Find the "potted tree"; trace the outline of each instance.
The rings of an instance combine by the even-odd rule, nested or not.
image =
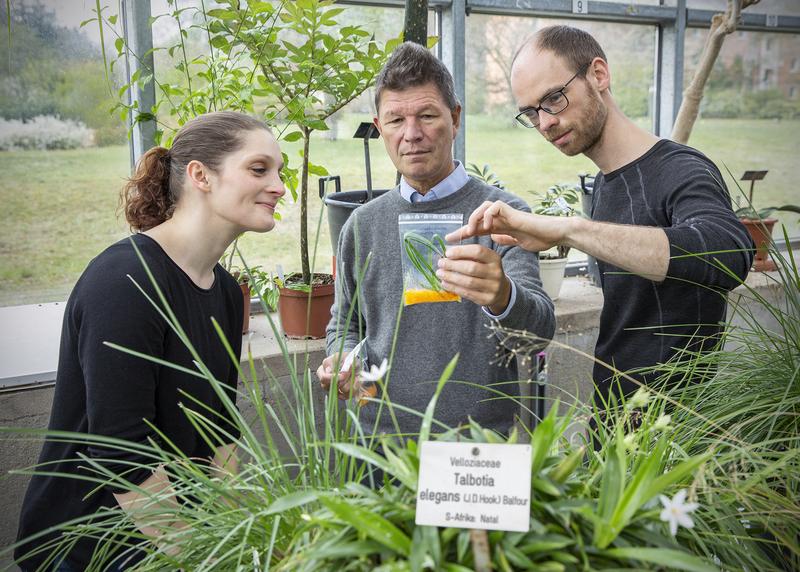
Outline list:
[[[335,18],[344,9],[333,5],[333,0],[305,0],[301,2],[282,2],[278,18],[271,18],[267,30],[254,23],[244,28],[250,32],[260,29],[260,33],[242,33],[241,26],[245,19],[258,17],[241,14],[246,10],[233,10],[229,20],[221,16],[226,21],[224,33],[220,31],[218,44],[229,41],[231,46],[241,44],[258,64],[258,87],[253,94],[268,97],[264,114],[270,122],[286,122],[293,128],[282,137],[286,141],[302,141],[301,164],[299,171],[299,189],[291,187],[292,196],[300,202],[300,249],[301,271],[287,275],[280,289],[279,310],[285,334],[290,337],[323,337],[333,299],[333,280],[330,274],[312,273],[309,252],[308,229],[308,192],[310,175],[327,176],[328,170],[310,161],[311,136],[314,131],[328,130],[327,120],[372,85],[395,43],[379,46],[370,33],[358,26],[339,26]]]
[[[547,189],[545,193],[538,195],[533,211],[537,214],[556,216],[572,216],[578,214],[574,207],[580,203],[580,187],[573,184],[556,184]],[[540,275],[544,291],[555,301],[559,295],[565,272],[570,247],[558,245],[553,249],[539,254]]]
[[[159,95],[156,105],[147,110],[138,109],[137,104],[120,103],[118,107],[131,114],[134,121],[157,121],[157,141],[169,145],[172,122],[179,126],[198,114],[213,110],[232,109],[261,114],[270,124],[286,126],[278,134],[286,142],[303,141],[299,168],[291,168],[289,159],[284,153],[284,178],[294,200],[300,203],[300,272],[289,274],[281,285],[279,307],[285,333],[290,337],[323,337],[333,298],[333,280],[329,274],[312,273],[309,255],[308,224],[308,192],[310,176],[327,176],[327,169],[310,161],[311,133],[328,129],[327,120],[371,86],[396,42],[380,46],[369,32],[357,25],[340,26],[335,17],[345,9],[334,5],[333,0],[314,0],[242,3],[238,0],[222,0],[212,10],[204,7],[175,8],[169,15],[176,21],[180,34],[175,45],[164,48],[176,60],[174,73],[167,74],[167,81],[156,82]],[[130,55],[130,50],[121,37],[115,43],[119,56]],[[191,58],[185,55],[198,52],[197,41],[208,43],[201,49],[207,53]],[[153,81],[153,76],[143,72],[134,78],[135,82]],[[202,32],[196,37],[189,30]]]

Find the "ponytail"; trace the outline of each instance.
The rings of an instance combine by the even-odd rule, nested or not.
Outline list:
[[[126,219],[132,231],[146,231],[162,223],[171,217],[175,204],[175,198],[170,189],[170,180],[171,168],[170,151],[163,147],[153,147],[143,154],[137,165],[134,175],[130,178],[121,191],[120,201],[123,206]]]

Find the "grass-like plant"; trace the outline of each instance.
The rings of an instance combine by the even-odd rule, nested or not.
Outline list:
[[[439,234],[435,234],[429,239],[418,233],[409,231],[404,233],[403,238],[403,246],[408,259],[412,266],[427,283],[431,290],[438,292],[442,291],[441,281],[436,274],[435,259],[436,256],[444,258],[446,250],[446,244],[443,238]]]
[[[340,408],[333,385],[322,408],[315,399],[308,354],[290,356],[281,336],[277,336],[291,381],[282,385],[270,370],[260,374],[251,355],[240,372],[243,383],[238,410],[196,354],[196,378],[214,386],[241,435],[235,439],[222,428],[225,424],[201,404],[186,399],[184,410],[202,439],[215,446],[234,439],[242,459],[239,475],[210,474],[202,462],[191,459],[163,438],[159,442],[131,443],[95,436],[51,432],[47,438],[98,442],[141,454],[147,461],[131,467],[165,465],[179,504],[153,493],[137,515],[164,527],[165,540],[180,550],[172,556],[147,543],[140,569],[231,570],[473,570],[487,562],[497,570],[532,569],[550,571],[621,569],[654,570],[771,570],[796,561],[798,475],[796,393],[797,270],[790,253],[791,270],[784,288],[796,288],[788,303],[793,315],[778,314],[783,333],[765,339],[789,364],[780,370],[784,386],[770,390],[765,369],[756,369],[764,392],[783,390],[784,397],[768,403],[749,399],[750,414],[735,394],[730,416],[703,391],[692,401],[687,393],[653,390],[612,406],[606,415],[577,404],[564,416],[556,404],[534,430],[500,435],[472,423],[460,431],[437,424],[434,413],[441,392],[455,366],[455,357],[443,372],[433,398],[423,413],[419,435],[402,440],[375,436],[359,422],[358,407]],[[529,533],[492,531],[486,535],[487,545],[481,553],[468,529],[415,526],[414,517],[420,443],[431,438],[483,442],[530,441],[533,446],[531,524]],[[120,546],[143,539],[120,509],[109,509],[102,520],[66,522],[62,538],[44,548],[55,558],[82,535],[100,539],[100,547],[89,570],[101,570]],[[680,490],[700,506],[691,515],[695,528],[680,528],[674,537],[662,519],[670,496],[673,509]],[[139,490],[123,476],[110,474],[99,459],[82,458],[75,461],[88,468],[81,476],[99,487],[111,484],[130,490]],[[153,301],[192,353],[192,346],[162,298]],[[744,393],[733,381],[714,388],[718,404],[725,393]],[[688,356],[687,373],[708,367],[695,356]],[[598,429],[594,444],[582,438],[593,418]],[[716,377],[735,365],[718,358]],[[384,472],[383,484],[372,475],[373,468]],[[354,303],[345,320],[354,319],[358,312]],[[180,530],[168,525],[177,520],[188,525]],[[48,474],[49,467],[39,466],[30,471]]]
[[[686,351],[660,369],[663,378],[673,384],[665,390],[670,399],[686,407],[676,409],[674,416],[680,430],[682,447],[687,454],[710,450],[715,452],[716,470],[709,472],[706,487],[717,503],[731,503],[737,507],[740,535],[760,539],[762,548],[770,553],[774,566],[786,569],[800,569],[800,406],[800,276],[794,249],[780,250],[771,241],[770,252],[778,267],[776,274],[761,274],[769,287],[760,289],[745,283],[729,297],[731,321],[714,351],[702,354]]]

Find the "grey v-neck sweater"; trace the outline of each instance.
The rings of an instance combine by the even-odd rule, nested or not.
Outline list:
[[[423,412],[434,392],[436,382],[452,357],[459,353],[458,364],[437,405],[435,418],[451,427],[464,423],[470,417],[484,426],[500,431],[508,430],[518,410],[518,406],[504,395],[519,395],[518,376],[515,360],[498,360],[506,353],[488,327],[492,320],[479,305],[467,300],[459,302],[417,304],[403,308],[387,390],[390,403]],[[439,200],[412,204],[403,199],[396,189],[358,208],[349,219],[341,233],[337,257],[336,299],[327,331],[327,354],[351,350],[364,336],[368,337],[368,362],[376,365],[389,358],[402,299],[403,284],[398,216],[404,213],[462,213],[465,221],[473,211],[485,201],[502,200],[517,209],[530,210],[519,198],[470,178],[467,184],[455,193]],[[501,254],[505,274],[516,284],[516,300],[508,315],[500,322],[503,327],[529,331],[546,340],[552,339],[555,328],[554,305],[541,288],[537,254],[519,248],[496,245],[489,237],[478,237],[463,242],[481,244]],[[371,403],[360,408],[360,419],[366,432],[397,433],[386,406],[378,417],[378,404]],[[401,432],[417,432],[421,417],[395,407],[394,412]],[[358,289],[360,294],[356,300],[356,278],[370,252],[371,258]],[[345,324],[349,309],[355,300],[357,307],[349,324]]]

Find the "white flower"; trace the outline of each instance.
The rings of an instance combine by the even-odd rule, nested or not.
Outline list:
[[[380,366],[378,367],[374,365],[370,366],[370,371],[363,370],[360,374],[360,380],[363,382],[376,382],[382,379],[387,373],[389,368],[387,359],[384,358]]]
[[[671,420],[671,416],[668,414],[663,414],[658,417],[653,426],[654,429],[659,430],[667,430],[670,426]]]
[[[689,514],[691,512],[698,508],[699,504],[685,502],[687,491],[686,489],[680,489],[671,500],[663,495],[659,495],[659,499],[664,507],[660,514],[661,521],[669,523],[671,535],[675,536],[680,525],[686,528],[693,528],[694,524]]]
[[[632,451],[636,450],[637,446],[636,439],[636,435],[633,433],[629,433],[623,438],[623,443],[627,451]]]
[[[628,408],[635,408],[642,409],[646,407],[649,401],[650,397],[650,393],[643,387],[639,387],[632,397],[628,400],[627,404]]]

